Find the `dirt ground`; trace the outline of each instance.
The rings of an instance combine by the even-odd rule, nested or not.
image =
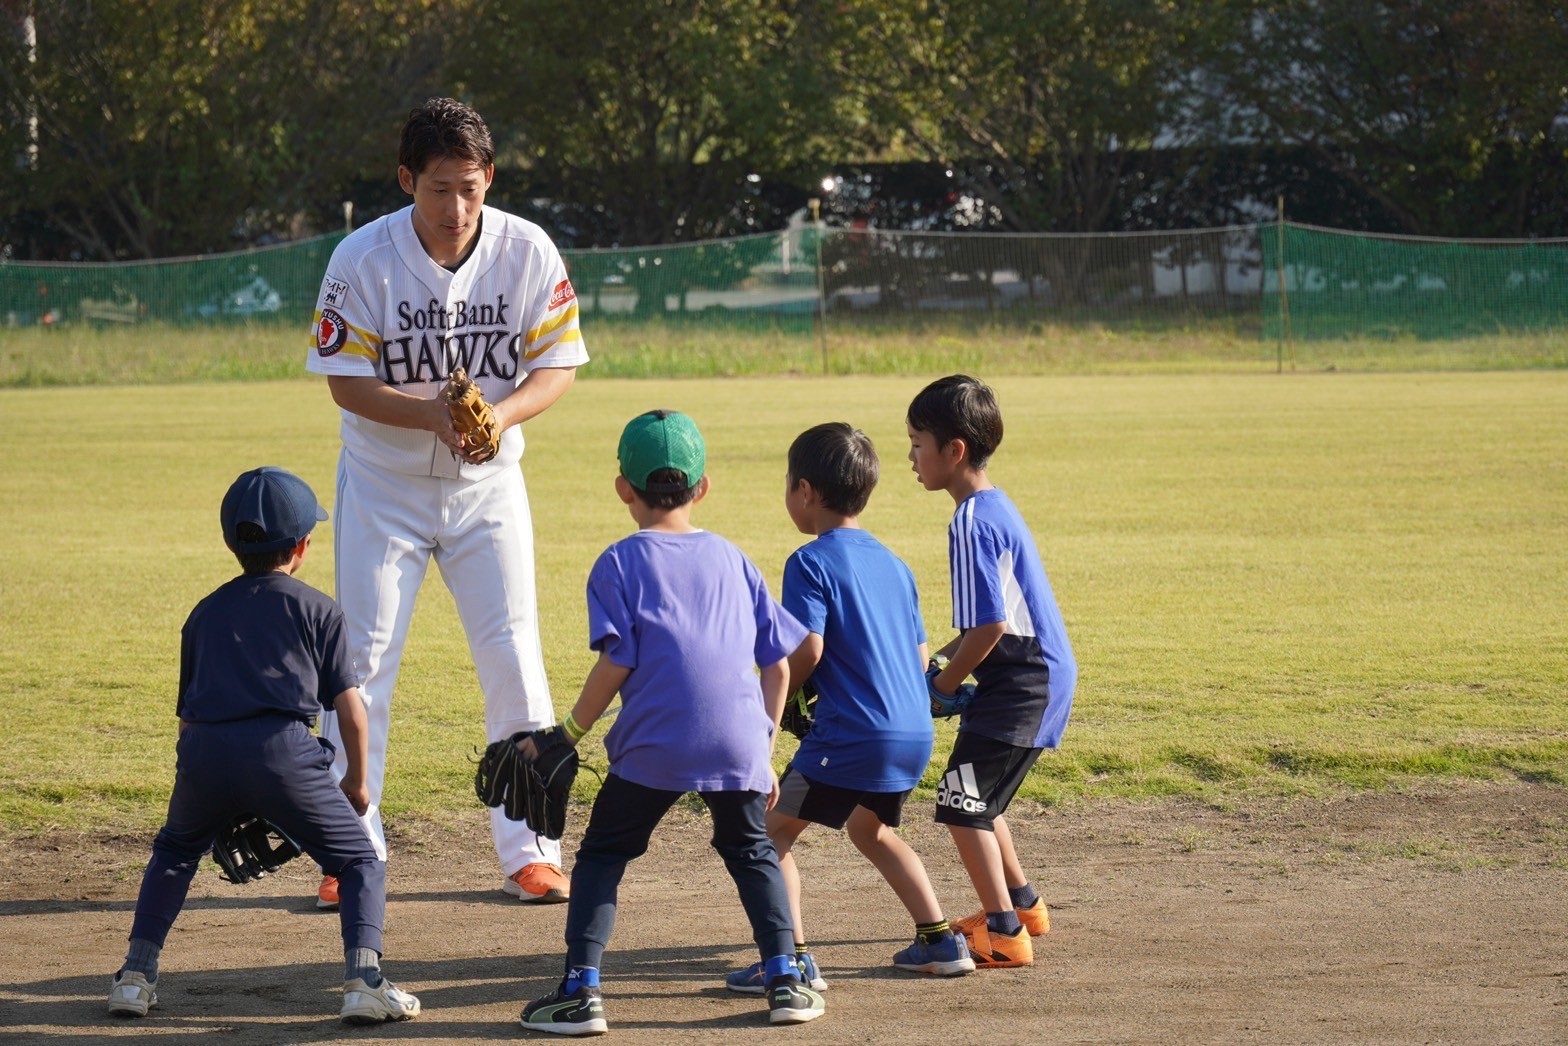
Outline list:
[[[679,810],[661,829],[648,856],[630,867],[604,977],[613,1041],[988,1042],[1568,1042],[1568,792],[1512,783],[1215,810],[1191,804],[1091,805],[1064,810],[1015,809],[1011,820],[1020,851],[1052,908],[1053,931],[1037,942],[1035,966],[939,981],[890,969],[887,959],[913,932],[891,893],[842,836],[808,833],[799,849],[812,947],[829,982],[827,1015],[808,1026],[770,1028],[760,1000],[724,991],[722,974],[754,959],[744,918],[698,814]],[[228,885],[206,864],[163,954],[159,1009],[141,1022],[107,1018],[103,1006],[109,975],[122,955],[148,839],[60,835],[10,841],[0,852],[0,1041],[84,1044],[121,1036],[223,1034],[225,1043],[548,1040],[516,1026],[521,1003],[548,990],[558,976],[565,906],[531,907],[503,897],[479,811],[461,828],[406,827],[394,836],[385,969],[422,999],[425,1014],[409,1024],[350,1029],[336,1021],[340,967],[336,917],[313,909],[314,872],[303,859],[248,888]],[[968,914],[973,896],[950,844],[913,803],[907,837],[925,859],[950,915]]]

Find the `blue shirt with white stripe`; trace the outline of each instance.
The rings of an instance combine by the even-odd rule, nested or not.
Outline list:
[[[956,508],[949,531],[954,626],[961,630],[1002,622],[1006,632],[974,672],[977,695],[962,717],[960,729],[1024,748],[1057,748],[1068,720],[1077,676],[1077,667],[1063,621],[1033,538],[1013,503],[1001,489],[993,488],[973,493]]]

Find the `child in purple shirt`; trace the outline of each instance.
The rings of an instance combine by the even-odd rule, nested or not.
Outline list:
[[[813,1020],[824,1012],[823,996],[802,982],[795,960],[791,913],[776,851],[765,830],[764,817],[779,795],[770,757],[788,683],[788,659],[807,631],[771,597],[757,568],[729,541],[691,526],[691,507],[709,491],[703,440],[693,420],[679,412],[653,411],[632,419],[621,436],[615,489],[640,529],[600,554],[587,585],[590,644],[599,654],[573,710],[558,729],[575,745],[620,692],[623,710],[604,740],[611,767],[595,802],[574,864],[566,926],[566,973],[556,990],[523,1009],[522,1026],[568,1036],[606,1032],[599,968],[615,922],[617,890],[627,864],[645,852],[654,827],[684,793],[696,791],[713,816],[713,841],[739,891],[764,965],[771,1023],[790,1024]]]

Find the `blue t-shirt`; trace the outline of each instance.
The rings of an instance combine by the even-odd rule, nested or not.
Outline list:
[[[196,605],[183,626],[177,711],[180,718],[191,723],[227,722],[271,714],[293,716],[312,724],[322,709],[331,709],[336,695],[361,684],[347,641],[344,614],[333,599],[289,575],[273,571],[263,575],[244,575],[231,579]]]
[[[811,678],[819,694],[813,729],[803,741],[791,764],[809,779],[844,788],[876,792],[904,792],[917,785],[932,753],[933,728],[918,646],[926,640],[914,577],[908,567],[874,537],[860,529],[840,528],[826,532],[791,555],[783,572],[783,605],[823,642],[823,655]]]
[[[767,791],[771,784],[770,754],[772,725],[765,708],[756,668],[784,660],[804,639],[807,631],[772,598],[758,569],[731,542],[706,531],[680,534],[641,530],[609,547],[593,565],[587,587],[590,646],[631,671],[621,690],[622,711],[604,740],[614,774],[645,787],[676,791]]]
[[[957,507],[948,531],[955,627],[961,630],[1003,621],[1006,633],[973,673],[977,686],[976,697],[961,719],[961,729],[1021,747],[1057,748],[1067,722],[1077,677],[1077,667],[1063,622],[1032,535],[1009,498],[998,488],[975,492]]]

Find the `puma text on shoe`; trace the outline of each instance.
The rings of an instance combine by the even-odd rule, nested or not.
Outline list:
[[[778,976],[768,982],[766,991],[769,1003],[769,1021],[773,1024],[798,1024],[813,1020],[825,1014],[825,1002],[822,995],[807,986],[796,976]]]
[[[580,985],[574,993],[565,994],[564,984],[548,995],[527,1005],[523,1011],[520,1020],[522,1027],[561,1035],[580,1036],[604,1034],[608,1029],[601,991],[598,987]]]

